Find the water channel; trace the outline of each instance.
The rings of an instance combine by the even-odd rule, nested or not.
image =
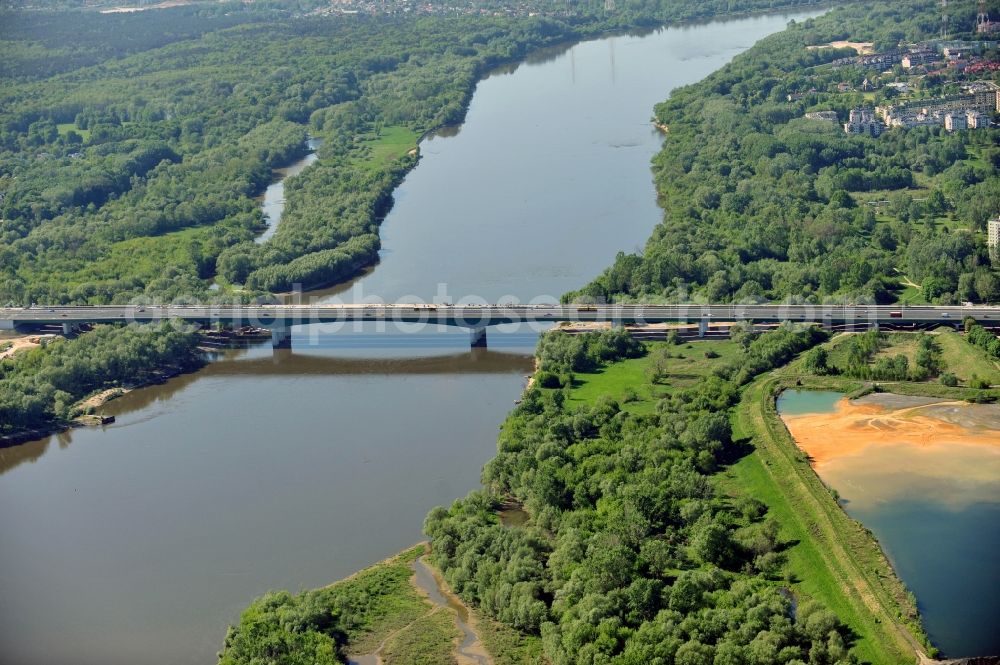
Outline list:
[[[289,177],[297,175],[318,159],[317,150],[322,144],[321,139],[309,138],[306,143],[309,152],[300,159],[289,165],[275,171],[276,179],[266,189],[261,198],[262,211],[267,227],[255,240],[258,244],[265,242],[273,236],[283,213],[285,202],[284,190],[285,186],[284,181]]]
[[[6,665],[211,664],[230,622],[251,599],[269,589],[298,589],[326,584],[417,542],[425,512],[477,487],[481,465],[494,454],[497,428],[524,386],[536,337],[531,332],[490,333],[490,349],[470,351],[465,333],[318,334],[312,329],[296,329],[291,353],[266,347],[224,353],[203,371],[124,396],[104,409],[118,420],[104,429],[77,430],[0,452],[0,533],[0,642]],[[492,302],[507,294],[526,300],[579,287],[611,262],[616,252],[639,248],[659,218],[648,165],[661,140],[649,121],[652,107],[674,87],[699,80],[766,35],[779,31],[797,14],[754,17],[586,42],[495,73],[480,83],[462,128],[422,142],[422,161],[396,192],[396,205],[383,224],[382,263],[356,283],[368,294],[394,301],[408,294],[431,300],[444,283],[454,300],[470,294]],[[355,297],[332,290],[324,298]]]

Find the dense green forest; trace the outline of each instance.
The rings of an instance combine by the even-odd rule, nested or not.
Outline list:
[[[405,130],[415,137],[428,130],[461,121],[476,81],[495,65],[520,59],[530,50],[612,30],[691,17],[690,3],[666,0],[653,3],[620,3],[621,12],[561,11],[559,17],[526,15],[306,16],[300,14],[316,2],[209,3],[131,14],[83,12],[5,11],[0,26],[0,73],[7,83],[0,92],[0,304],[126,302],[140,295],[153,299],[253,297],[257,294],[339,281],[378,259],[378,223],[391,204],[391,192],[417,158],[409,153],[385,160],[368,160],[373,144],[388,132]],[[277,233],[265,243],[252,242],[264,225],[256,197],[268,183],[273,169],[304,153],[307,134],[324,139],[318,163],[287,183],[287,208]],[[697,15],[771,8],[773,0],[702,3]],[[222,291],[207,291],[216,275]]]
[[[782,555],[775,522],[767,520],[763,505],[750,498],[733,503],[718,496],[707,478],[741,454],[731,435],[728,410],[738,399],[738,386],[825,338],[816,328],[787,328],[746,341],[746,351],[715,369],[715,376],[660,400],[654,414],[632,414],[608,396],[584,407],[569,405],[565,389],[531,388],[503,426],[496,456],[484,469],[485,488],[447,508],[434,509],[424,527],[432,542],[432,556],[456,591],[489,614],[528,633],[541,633],[547,657],[556,665],[575,663],[700,663],[849,662],[846,633],[834,614],[812,603],[801,605],[792,619],[789,602],[769,580],[780,574]],[[643,352],[624,332],[610,332],[588,338],[553,332],[542,339],[537,352],[542,370],[565,374]],[[499,524],[494,514],[500,504],[515,501],[532,516],[529,528],[511,529]]]
[[[91,393],[107,388],[139,384],[170,367],[180,371],[195,369],[204,362],[197,348],[198,338],[194,333],[177,330],[169,324],[158,326],[98,327],[93,331],[71,340],[59,339],[0,361],[0,435],[36,428],[48,427],[71,418],[74,404]]]
[[[899,66],[885,74],[860,68],[833,68],[829,62],[855,53],[849,49],[807,49],[845,38],[887,48],[936,36],[939,30],[939,3],[923,0],[905,3],[865,3],[838,9],[765,39],[702,82],[676,90],[656,110],[657,120],[670,128],[653,168],[664,216],[641,255],[619,255],[614,265],[579,293],[566,296],[617,300],[678,301],[702,298],[712,301],[784,300],[814,302],[832,298],[886,303],[911,294],[916,302],[1000,301],[1000,280],[988,260],[984,233],[986,220],[1000,211],[1000,133],[997,129],[949,133],[938,127],[890,130],[877,138],[846,135],[837,123],[804,118],[807,111],[834,110],[844,122],[851,107],[880,104],[895,93],[884,84],[906,78]],[[957,91],[957,83],[944,76],[919,77],[922,96]],[[973,2],[952,3],[953,30],[969,30],[975,14]],[[859,89],[866,77],[882,86],[871,93]],[[852,92],[839,92],[840,82],[855,86]]]

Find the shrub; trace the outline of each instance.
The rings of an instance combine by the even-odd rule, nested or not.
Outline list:
[[[969,386],[974,389],[986,389],[990,388],[991,384],[988,380],[977,375],[973,374],[969,382]]]
[[[542,371],[538,373],[537,378],[538,385],[543,388],[552,389],[562,388],[563,384],[559,375],[549,371]]]

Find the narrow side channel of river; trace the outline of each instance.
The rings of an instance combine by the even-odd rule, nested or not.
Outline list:
[[[268,227],[254,241],[259,244],[264,242],[271,238],[276,231],[284,210],[285,202],[284,190],[285,186],[284,182],[287,178],[297,175],[318,159],[317,150],[323,144],[321,139],[309,138],[306,143],[309,153],[291,164],[275,171],[276,178],[266,189],[261,197],[262,211]]]
[[[494,455],[497,428],[518,396],[532,367],[533,333],[489,334],[490,350],[469,351],[467,334],[364,335],[294,330],[294,351],[273,353],[269,347],[225,354],[202,372],[130,394],[105,409],[119,420],[103,430],[79,430],[0,452],[0,533],[0,640],[4,665],[212,664],[228,626],[252,598],[270,589],[314,587],[331,582],[420,540],[421,521],[432,506],[448,503],[479,485],[480,466]],[[479,84],[462,131],[424,141],[421,162],[398,190],[394,209],[385,222],[382,262],[364,281],[365,291],[391,301],[410,293],[430,300],[444,282],[455,297],[472,293],[491,301],[507,293],[526,299],[579,287],[609,264],[617,251],[639,248],[659,219],[648,163],[661,141],[649,123],[652,107],[677,86],[700,80],[761,38],[808,14],[747,18],[583,43],[557,55],[498,72]]]
[[[787,390],[777,405],[792,435],[812,459],[817,474],[840,494],[845,511],[873,530],[902,580],[916,596],[926,630],[933,643],[948,657],[1000,655],[1000,595],[1000,416],[1000,406],[947,403],[936,399],[877,394],[849,402],[836,393]]]

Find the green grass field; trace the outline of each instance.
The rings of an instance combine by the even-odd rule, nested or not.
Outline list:
[[[881,358],[901,355],[905,356],[911,365],[915,364],[918,348],[918,336],[905,333],[890,333],[888,336],[888,346],[875,354],[872,361],[876,361]]]
[[[341,591],[373,598],[371,610],[361,617],[358,625],[348,631],[348,653],[365,654],[374,651],[389,635],[413,622],[430,611],[431,606],[418,592],[410,580],[413,574],[409,564],[425,552],[423,544],[404,551],[392,558],[374,565],[346,579],[331,585]]]
[[[409,128],[399,126],[384,127],[376,134],[372,134],[365,137],[361,145],[360,155],[356,159],[355,163],[365,168],[374,169],[401,158],[412,150],[417,149],[418,134]]]
[[[452,654],[454,641],[460,637],[460,632],[456,626],[451,612],[439,608],[418,618],[411,624],[388,639],[380,655],[383,665],[438,665],[454,662]]]
[[[897,292],[897,296],[900,303],[906,305],[924,305],[928,303],[921,289],[913,286],[905,286],[901,291]]]
[[[654,387],[646,380],[645,371],[648,362],[647,358],[637,358],[616,363],[594,374],[577,374],[569,400],[570,405],[581,405],[593,403],[599,397],[607,395],[622,403],[623,409],[635,413],[652,413],[656,399]],[[638,398],[625,403],[626,393],[632,391]]]
[[[728,361],[738,354],[739,348],[735,343],[728,341],[701,341],[692,344],[671,345],[664,342],[646,343],[651,353],[657,349],[665,349],[672,357],[665,362],[668,377],[659,384],[652,384],[647,376],[647,369],[650,363],[650,356],[618,362],[593,374],[578,374],[568,401],[570,405],[591,403],[604,394],[621,402],[623,410],[635,413],[653,413],[658,398],[679,389],[689,387],[697,383],[715,367]],[[710,350],[719,356],[708,359],[705,354]],[[625,401],[630,394],[633,399]]]
[[[1000,363],[989,357],[985,351],[967,342],[964,337],[954,331],[942,328],[938,330],[935,338],[941,349],[942,362],[947,366],[949,372],[954,373],[962,383],[967,383],[973,374],[986,379],[995,385],[1000,384]]]
[[[940,350],[941,372],[954,373],[960,382],[960,387],[948,388],[941,385],[938,378],[933,377],[921,382],[906,381],[898,382],[881,381],[877,382],[884,390],[909,395],[936,396],[949,399],[968,399],[979,395],[1000,396],[1000,390],[978,391],[966,387],[973,374],[986,379],[993,385],[1000,385],[1000,363],[990,357],[981,349],[968,343],[962,335],[949,328],[942,327],[930,332]],[[917,334],[896,332],[888,334],[887,345],[876,354],[872,362],[881,357],[903,354],[914,366],[917,347]],[[835,389],[842,385],[849,385],[848,392],[860,385],[862,381],[831,376],[819,377],[805,375],[798,369],[800,364],[794,363],[782,371],[787,374],[793,373],[812,387],[828,387]],[[842,334],[827,343],[829,365],[842,368],[847,365],[846,341],[850,339],[850,334]]]
[[[76,127],[75,123],[62,123],[57,125],[57,130],[60,136],[64,136],[71,131],[75,131],[83,140],[85,142],[89,141],[91,133],[89,129],[81,129]]]

